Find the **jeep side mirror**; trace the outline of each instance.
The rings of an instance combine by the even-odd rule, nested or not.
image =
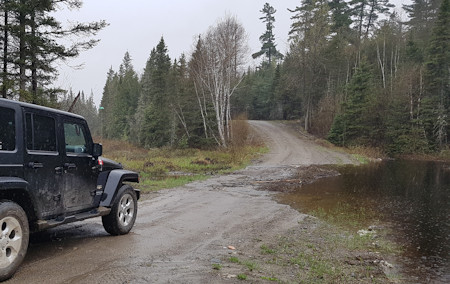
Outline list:
[[[92,155],[96,158],[102,155],[102,144],[96,143],[94,143],[93,146],[93,151]]]

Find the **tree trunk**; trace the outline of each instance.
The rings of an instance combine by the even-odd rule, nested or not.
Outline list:
[[[385,40],[383,40],[383,53],[381,57],[379,46],[378,43],[376,44],[377,52],[377,57],[381,72],[382,77],[383,89],[387,88],[386,87],[386,83],[385,64]]]

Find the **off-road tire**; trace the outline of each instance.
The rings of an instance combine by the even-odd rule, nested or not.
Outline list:
[[[22,262],[26,254],[29,241],[29,228],[27,216],[21,206],[14,202],[2,200],[0,203],[0,281],[3,281],[12,277]]]
[[[136,194],[134,190],[131,186],[127,185],[123,185],[119,190],[112,207],[110,214],[102,217],[102,221],[104,228],[109,234],[114,235],[121,235],[126,234],[130,231],[134,224],[136,219],[137,211],[137,198]]]

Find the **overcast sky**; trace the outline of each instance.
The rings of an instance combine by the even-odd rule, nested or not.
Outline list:
[[[267,1],[277,10],[275,17],[275,32],[277,48],[283,53],[288,49],[288,32],[290,28],[292,14],[287,9],[293,9],[301,4],[300,0],[190,0],[93,0],[85,0],[82,9],[69,11],[62,11],[57,14],[58,19],[64,23],[70,21],[87,22],[105,20],[110,24],[98,34],[97,38],[101,40],[97,46],[88,51],[84,51],[78,58],[70,60],[67,64],[61,63],[58,68],[60,75],[54,85],[67,89],[72,88],[73,92],[83,91],[87,95],[93,92],[95,101],[98,107],[101,99],[107,73],[110,67],[117,71],[127,50],[132,57],[134,69],[138,74],[142,73],[152,48],[156,46],[163,35],[172,61],[183,53],[189,56],[193,49],[193,45],[198,35],[203,33],[220,19],[228,15],[236,16],[243,25],[248,35],[250,53],[258,51],[260,47],[259,36],[265,31],[265,26],[259,18],[263,15],[260,11]],[[410,0],[391,0],[397,7],[397,11],[405,2],[409,4]],[[72,66],[83,65],[82,69],[74,69]],[[252,60],[249,54],[248,64],[252,64]]]

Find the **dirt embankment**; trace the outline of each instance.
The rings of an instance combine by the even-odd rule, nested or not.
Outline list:
[[[272,283],[276,281],[283,283],[297,283],[301,281],[309,281],[310,277],[320,282],[345,279],[353,283],[370,282],[380,270],[364,274],[366,255],[356,256],[327,249],[327,239],[333,232],[324,228],[318,220],[296,211],[273,200],[274,192],[260,190],[263,184],[292,179],[302,167],[313,165],[355,163],[351,157],[319,146],[310,139],[281,124],[251,120],[250,125],[267,143],[272,151],[250,167],[229,175],[214,177],[206,181],[195,182],[179,188],[159,191],[146,200],[139,202],[139,211],[136,224],[131,233],[125,236],[111,237],[104,232],[99,219],[67,225],[44,232],[32,242],[25,262],[10,283],[236,283],[246,279],[254,283]],[[345,270],[341,266],[329,264],[335,262],[349,261],[349,269]],[[316,253],[324,250],[330,261],[324,256],[315,258]],[[293,240],[307,240],[300,244],[294,244]],[[306,251],[311,251],[312,255],[305,255]]]

